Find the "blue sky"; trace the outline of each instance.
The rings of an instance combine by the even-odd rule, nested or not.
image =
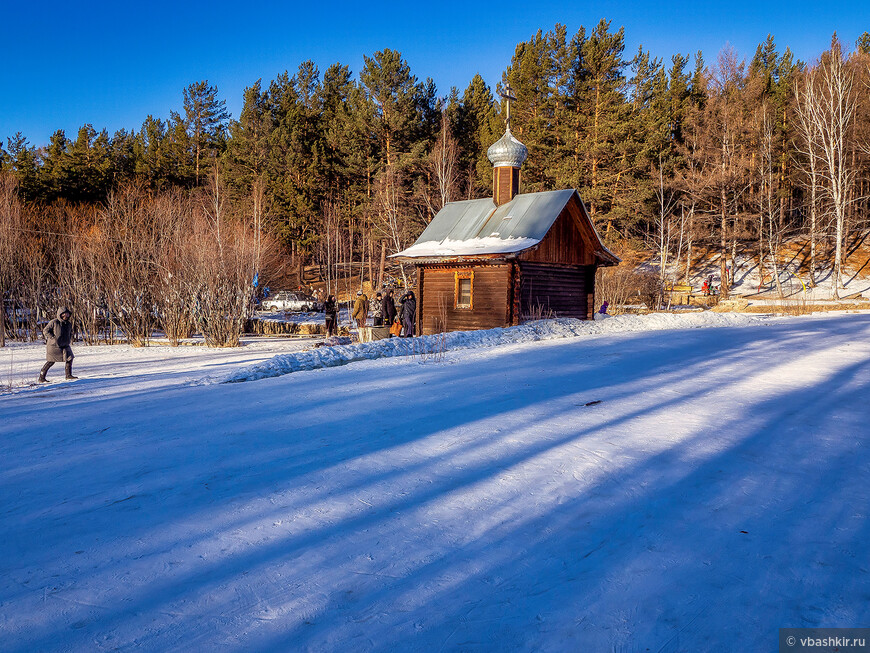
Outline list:
[[[43,145],[57,128],[73,138],[81,125],[89,122],[97,128],[138,130],[148,113],[163,118],[181,107],[182,87],[205,78],[216,85],[234,117],[240,113],[243,89],[262,77],[265,83],[311,57],[322,71],[337,60],[358,73],[364,56],[387,47],[401,51],[417,78],[433,77],[442,96],[454,85],[463,90],[478,71],[492,87],[499,81],[517,43],[560,22],[573,34],[584,24],[589,30],[603,17],[626,29],[627,58],[640,46],[669,61],[671,54],[702,51],[709,64],[727,42],[743,57],[751,58],[757,44],[772,33],[781,49],[788,45],[800,59],[811,60],[828,47],[834,30],[851,48],[857,36],[870,29],[870,10],[865,2],[849,0],[834,2],[733,1],[728,3],[611,1],[569,2],[500,0],[487,3],[449,0],[437,2],[284,2],[272,1],[176,3],[160,0],[145,3],[28,1],[10,3],[3,11],[3,62],[0,66],[0,139],[21,131],[35,145]]]

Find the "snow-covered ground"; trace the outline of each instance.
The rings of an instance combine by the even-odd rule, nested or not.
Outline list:
[[[780,285],[786,299],[816,303],[826,303],[831,301],[834,282],[834,276],[831,269],[820,270],[812,281],[805,269],[800,267],[801,260],[795,259],[780,267]],[[773,272],[769,265],[765,267],[763,281],[756,256],[739,255],[735,269],[731,295],[749,297],[750,304],[761,305],[768,303],[778,303],[782,301],[772,277]],[[846,264],[841,275],[841,283],[838,293],[841,298],[862,294],[870,300],[870,278],[864,265],[857,269],[855,265]],[[718,257],[714,257],[705,266],[701,265],[696,273],[688,281],[699,293],[705,279],[711,274],[715,286],[720,287],[720,270]],[[683,275],[672,266],[669,268],[670,278],[676,281],[683,281]],[[643,267],[657,273],[658,269],[653,262]]]
[[[311,354],[300,341],[254,339],[240,349],[76,347],[78,382],[16,388],[0,398],[0,645],[3,651],[336,651],[646,651],[776,651],[779,627],[864,626],[870,621],[868,392],[870,388],[870,314],[775,318],[704,314],[612,318],[583,324],[560,321],[455,338],[433,353],[367,359],[380,343],[337,348],[331,355],[350,365],[293,367]],[[35,343],[0,350],[0,379],[35,377],[44,349]],[[426,341],[401,340],[390,347],[423,347]]]

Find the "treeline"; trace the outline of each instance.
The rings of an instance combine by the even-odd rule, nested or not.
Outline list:
[[[512,105],[512,130],[531,150],[522,175],[522,192],[576,187],[607,242],[616,248],[655,247],[663,276],[688,275],[701,247],[719,249],[723,290],[726,294],[737,251],[751,247],[771,284],[779,283],[782,240],[805,233],[813,251],[809,277],[842,264],[841,248],[848,236],[866,228],[870,182],[870,63],[870,36],[865,32],[847,53],[836,38],[815,63],[799,62],[769,36],[747,63],[726,49],[709,65],[701,54],[675,55],[666,63],[642,49],[626,54],[624,33],[604,22],[570,36],[562,25],[519,44],[497,90],[509,82],[518,100]],[[327,281],[337,278],[342,267],[354,263],[373,280],[380,257],[408,246],[445,202],[490,194],[492,173],[485,149],[503,133],[502,102],[478,75],[465,88],[441,97],[431,79],[419,80],[398,52],[387,49],[366,58],[357,76],[345,65],[335,64],[322,73],[310,60],[266,84],[259,80],[245,91],[241,115],[231,120],[216,88],[203,81],[184,89],[182,107],[165,120],[149,115],[138,132],[119,131],[112,135],[85,124],[73,140],[58,130],[45,148],[34,148],[21,133],[8,138],[0,154],[1,169],[15,176],[23,207],[106,207],[113,192],[131,186],[149,193],[155,201],[170,193],[199,191],[217,170],[233,215],[257,215],[264,231],[290,255],[301,275],[302,264],[318,264]]]

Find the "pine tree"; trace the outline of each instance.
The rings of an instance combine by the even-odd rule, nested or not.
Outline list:
[[[112,162],[111,166],[112,172],[112,184],[116,186],[124,182],[133,180],[135,176],[135,168],[136,164],[135,155],[135,150],[136,134],[120,128],[112,137],[110,141],[110,155]]]
[[[221,152],[225,144],[227,124],[230,116],[225,107],[225,100],[219,99],[217,86],[209,86],[207,79],[191,84],[183,90],[184,123],[190,140],[191,153],[194,163],[194,177],[196,185],[200,184],[202,159],[209,153],[213,155]]]
[[[65,195],[67,190],[66,185],[67,178],[65,160],[67,153],[68,142],[64,130],[56,130],[52,135],[47,146],[41,156],[42,164],[39,169],[38,178],[39,189],[38,194],[40,200],[46,203],[50,203]]]
[[[7,148],[4,160],[4,170],[10,170],[17,178],[19,196],[23,202],[34,202],[39,200],[39,161],[36,148],[30,145],[28,141],[19,130],[13,137],[7,139]]]
[[[518,44],[509,66],[503,75],[502,86],[509,84],[517,99],[512,106],[511,119],[511,129],[515,136],[525,144],[530,154],[523,167],[522,184],[524,190],[539,191],[553,187],[554,181],[548,174],[549,155],[557,141],[554,117],[556,106],[555,92],[556,74],[552,50],[554,37],[552,33],[544,34],[540,30],[529,41]]]
[[[269,151],[269,140],[274,127],[270,98],[267,92],[262,90],[262,81],[258,80],[255,84],[244,90],[244,102],[239,120],[230,122],[226,156],[226,182],[242,195],[249,195],[256,180],[264,180],[267,170]]]
[[[360,81],[368,98],[375,106],[373,129],[378,138],[384,164],[388,166],[396,164],[400,154],[409,152],[418,126],[417,121],[418,97],[420,93],[416,78],[411,73],[408,65],[397,51],[386,49],[375,53],[373,57],[364,56],[365,65],[360,73]]]
[[[612,220],[607,218],[612,206],[612,193],[620,173],[626,167],[625,154],[619,146],[626,138],[627,112],[625,97],[626,80],[623,72],[626,64],[623,58],[624,48],[624,29],[620,28],[616,33],[610,32],[610,22],[602,20],[582,44],[583,66],[586,72],[584,83],[580,96],[580,104],[589,121],[582,150],[585,157],[589,176],[587,186],[581,190],[581,195],[588,204],[593,220],[606,219],[608,233],[612,226]]]
[[[319,127],[319,113],[315,94],[319,73],[312,61],[300,63],[298,73],[291,78],[287,71],[271,83],[269,93],[274,124],[269,138],[268,177],[276,228],[279,235],[286,244],[295,243],[307,252],[317,236],[314,227],[318,216],[322,191],[321,178],[323,145]]]
[[[99,134],[90,123],[80,127],[76,140],[70,143],[63,167],[63,197],[71,202],[98,202],[104,200],[110,188],[112,163],[108,133],[103,129]]]
[[[172,172],[170,168],[169,143],[166,122],[149,115],[145,120],[140,130],[136,135],[133,146],[134,156],[134,169],[136,177],[140,179],[149,187],[153,189],[159,189],[167,187],[172,181]]]
[[[459,158],[461,167],[465,172],[466,180],[466,193],[469,198],[484,196],[492,193],[492,167],[486,156],[486,149],[501,136],[501,121],[497,119],[496,107],[491,90],[479,74],[475,75],[464,92],[456,112],[456,123],[455,132],[460,150]]]

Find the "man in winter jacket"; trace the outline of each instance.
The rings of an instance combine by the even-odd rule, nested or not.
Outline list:
[[[71,310],[65,306],[58,309],[57,318],[50,321],[43,330],[43,334],[46,340],[46,363],[42,368],[38,380],[41,384],[47,382],[46,374],[55,362],[65,362],[65,377],[69,380],[78,379],[72,373],[72,363],[74,356],[70,345],[72,338]]]
[[[357,297],[354,306],[352,317],[356,322],[359,327],[365,327],[368,315],[368,297],[361,291],[357,291]]]

